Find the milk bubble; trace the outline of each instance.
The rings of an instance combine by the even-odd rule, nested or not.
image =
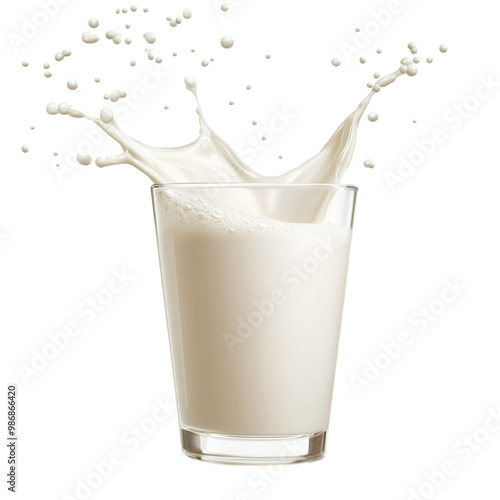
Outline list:
[[[91,18],[90,20],[89,18],[88,25],[92,28],[97,28],[99,25],[99,21],[95,18]]]
[[[114,118],[113,112],[110,108],[104,107],[106,108],[102,108],[100,114],[101,121],[107,124],[112,122]]]
[[[91,44],[96,43],[99,39],[99,38],[96,34],[86,31],[83,33],[82,34],[82,39],[84,43]]]
[[[426,60],[426,62],[430,64],[431,63],[433,62],[433,58],[432,57],[428,57]]]
[[[71,90],[76,90],[78,87],[78,82],[76,80],[72,79],[71,79],[67,81],[67,87]]]
[[[22,62],[22,66],[24,67],[28,67],[29,63],[29,62],[25,60],[23,61]]]
[[[24,153],[27,153],[29,151],[29,147],[27,145],[23,145],[22,148],[21,148]]]
[[[156,39],[156,37],[154,33],[150,32],[147,32],[143,34],[143,36],[148,43],[151,44],[155,43]]]
[[[229,36],[224,36],[221,40],[220,42],[223,48],[229,49],[230,48],[234,45],[234,39]]]
[[[373,112],[372,112],[368,114],[368,119],[370,122],[374,122],[378,120],[379,117],[377,113]]]
[[[440,45],[439,49],[441,53],[446,53],[448,49],[448,46],[445,44],[441,44],[443,45]]]
[[[338,58],[334,58],[331,60],[331,64],[336,67],[337,67],[341,64],[341,60]]]
[[[368,159],[362,164],[366,167],[369,168],[373,168],[375,167],[375,163],[372,160]]]
[[[209,62],[208,60],[202,60],[201,65],[204,67],[208,66]]]
[[[92,159],[87,153],[79,152],[76,157],[77,161],[82,165],[89,165],[91,164],[93,160]]]
[[[228,11],[228,6],[226,4],[222,4],[221,6],[221,10],[225,12]]]
[[[50,68],[50,64],[46,63],[42,66],[46,69],[49,69]]]
[[[186,8],[183,12],[183,17],[186,19],[190,19],[192,17],[192,13],[190,9]]]
[[[44,74],[44,75],[46,78],[50,78],[52,75],[52,73],[48,71],[47,70]]]

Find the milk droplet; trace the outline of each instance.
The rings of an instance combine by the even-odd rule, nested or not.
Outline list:
[[[135,66],[136,65],[136,61],[134,60],[133,59],[130,63],[131,66]]]
[[[92,28],[97,28],[99,25],[99,21],[95,18],[91,18],[90,20],[89,18],[88,25]]]
[[[413,120],[413,123],[417,123],[417,120]]]
[[[249,90],[253,87],[251,85],[247,85],[246,88],[248,90]]]
[[[338,58],[334,58],[331,60],[331,64],[336,67],[337,67],[341,64],[341,60]]]
[[[433,58],[432,57],[428,57],[426,60],[426,62],[430,64],[431,63],[433,62]]]
[[[96,43],[99,39],[99,38],[96,34],[86,31],[83,33],[82,34],[82,39],[84,43],[91,44]]]
[[[366,59],[364,57],[360,57],[360,58],[359,60],[361,64],[365,64],[366,63]]]
[[[173,18],[170,22],[170,26],[172,27],[176,27],[177,25],[176,19],[175,21]]]
[[[113,39],[113,43],[116,44],[120,44],[121,42],[121,37],[119,36],[115,36]]]
[[[109,97],[112,102],[116,102],[120,99],[121,95],[121,91],[117,88],[118,89],[114,89],[110,94],[110,97]]]
[[[22,152],[27,153],[29,151],[29,147],[27,145],[23,145],[21,149],[22,149]]]
[[[46,108],[47,113],[51,115],[57,115],[58,113],[58,104],[54,102],[52,102],[48,104]]]
[[[47,70],[44,74],[44,75],[46,78],[50,78],[52,75],[52,73],[48,71]]]
[[[270,59],[271,57],[271,55],[270,54],[266,54],[265,58],[266,56],[266,59]]]
[[[76,157],[77,161],[82,165],[89,165],[91,164],[93,160],[92,159],[87,153],[79,152]]]
[[[384,87],[392,83],[396,80],[397,76],[395,73],[390,74],[386,75],[380,79],[377,83],[380,87]]]
[[[168,104],[167,106],[166,104],[164,107],[165,110],[168,110],[169,108]]]
[[[195,51],[194,47],[193,49],[192,47],[191,52],[194,53]]]
[[[261,139],[263,141],[267,140],[266,139],[266,136],[262,136]]]
[[[232,99],[230,102],[229,100],[229,105],[232,105],[230,106],[234,105],[234,101]]]
[[[182,22],[182,17],[178,16],[176,19],[176,23],[179,24],[183,23]]]
[[[57,152],[53,152],[53,156],[58,156],[59,153]]]
[[[381,49],[377,49],[376,53],[377,51],[377,54],[381,54],[382,52],[382,50]]]
[[[35,129],[35,126],[32,126],[30,127],[32,131],[33,130]]]
[[[279,158],[280,159],[284,158],[280,155]]]
[[[174,51],[172,54],[173,57],[176,57],[177,55],[176,51],[175,53]]]
[[[120,14],[120,9],[118,9],[114,12],[117,14]]]
[[[71,117],[78,118],[82,118],[85,116],[84,113],[78,110],[72,109],[70,109],[69,114]]]
[[[156,37],[154,33],[150,32],[147,32],[143,34],[143,36],[148,43],[151,44],[155,43],[156,39]]]
[[[406,57],[402,59],[401,59],[400,63],[402,64],[400,65],[405,65],[407,66],[412,63],[412,60],[410,58]]]
[[[169,23],[172,19],[170,16],[167,16],[166,19]]]
[[[221,6],[221,10],[225,12],[228,11],[228,6],[226,4],[222,4]]]
[[[104,108],[103,107],[100,113],[100,117],[103,122],[107,124],[112,122],[114,118],[114,117],[113,113],[111,109],[107,107]]]
[[[440,45],[439,49],[441,53],[446,53],[448,49],[448,46],[445,44],[441,44],[443,45]]]
[[[257,125],[257,121],[253,120],[255,121],[252,121],[252,125],[255,125],[253,126]]]
[[[152,52],[148,52],[148,58],[149,60],[153,60],[154,58],[154,54]]]
[[[372,88],[373,86],[373,84],[369,82],[366,84],[368,88]]]
[[[201,65],[204,67],[208,66],[209,62],[208,60],[202,60]]]
[[[213,62],[214,60],[214,58],[210,58],[210,62]]]
[[[106,36],[107,39],[114,39],[119,34],[115,31],[108,31],[105,36]]]
[[[67,81],[67,87],[71,90],[76,90],[78,87],[78,82],[76,80],[72,79],[71,79]]]
[[[377,113],[373,112],[372,112],[368,114],[368,119],[370,122],[374,122],[378,120],[379,117]]]
[[[192,17],[192,13],[190,9],[186,8],[183,12],[183,17],[186,19],[190,19]]]
[[[222,37],[220,42],[223,48],[229,49],[230,48],[234,45],[234,41],[232,37],[228,36],[223,36],[225,37]]]
[[[137,6],[133,5],[132,4],[131,9],[132,12],[136,12],[137,8]]]
[[[123,98],[125,98],[127,95],[127,93],[123,91],[120,92],[120,97]]]
[[[61,53],[57,53],[55,56],[55,60],[59,62],[60,61],[64,59],[64,56],[62,52]]]
[[[193,89],[195,86],[196,88],[196,82],[192,77],[188,76],[184,78],[184,82],[185,84],[188,88]]]
[[[59,114],[63,115],[67,115],[68,114],[70,109],[70,105],[67,103],[60,103],[58,106],[58,110]]]
[[[420,58],[416,57],[414,59],[413,57],[413,61],[415,64],[419,64],[420,62]]]
[[[42,66],[46,69],[49,69],[50,68],[50,64],[46,63]]]
[[[62,53],[64,57],[68,57],[71,56],[72,52],[70,50],[65,49]]]
[[[403,66],[400,66],[399,70],[402,74],[406,74],[407,72],[408,67],[405,65],[401,65]]]
[[[418,53],[418,49],[417,47],[413,47],[411,50],[412,55],[413,54],[417,54]]]
[[[376,72],[377,73],[374,73],[373,77],[376,79],[380,78],[380,73]]]
[[[126,24],[125,27],[126,29],[130,29],[131,25],[130,24]]]
[[[157,57],[155,60],[158,64],[162,62],[162,58],[161,57]]]
[[[376,93],[380,91],[381,87],[379,84],[375,84],[373,87],[372,91]]]
[[[355,30],[356,32],[360,32],[360,28],[358,27],[356,27]]]
[[[412,77],[416,75],[418,71],[418,67],[414,64],[413,63],[409,65],[408,64],[407,73],[410,77]]]
[[[416,47],[416,44],[414,42],[410,42],[407,47],[411,50],[412,48]]]
[[[127,44],[131,44],[131,39],[127,38],[126,40],[125,38],[125,43]]]
[[[29,63],[29,62],[25,60],[23,61],[22,62],[22,66],[24,67],[28,67]]]
[[[125,8],[123,8],[122,11],[122,13],[126,13],[129,11]]]
[[[362,164],[366,167],[369,168],[373,168],[375,167],[375,163],[372,160],[368,159]]]
[[[109,94],[104,94],[103,97],[104,98],[102,99],[109,100]]]
[[[148,8],[143,8],[143,12],[147,12],[146,13],[148,12]]]

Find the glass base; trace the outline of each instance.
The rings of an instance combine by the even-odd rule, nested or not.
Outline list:
[[[261,437],[245,437],[201,432],[181,427],[181,437],[183,452],[189,457],[205,461],[229,464],[245,464],[249,465],[270,464],[286,464],[317,460],[323,457],[326,438],[326,431],[315,433],[291,436]]]

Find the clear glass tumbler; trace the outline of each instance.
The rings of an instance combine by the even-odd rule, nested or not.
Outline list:
[[[152,186],[158,245],[183,452],[188,456],[209,461],[244,464],[287,463],[318,459],[323,455],[330,413],[357,187],[326,184],[191,183]]]

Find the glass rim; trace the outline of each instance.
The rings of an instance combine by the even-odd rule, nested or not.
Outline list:
[[[152,190],[156,190],[170,188],[185,188],[189,187],[196,188],[242,188],[297,188],[334,188],[340,190],[357,192],[359,188],[357,186],[349,184],[321,183],[288,183],[244,182],[213,182],[188,182],[178,183],[174,182],[170,183],[154,184],[151,187]]]

